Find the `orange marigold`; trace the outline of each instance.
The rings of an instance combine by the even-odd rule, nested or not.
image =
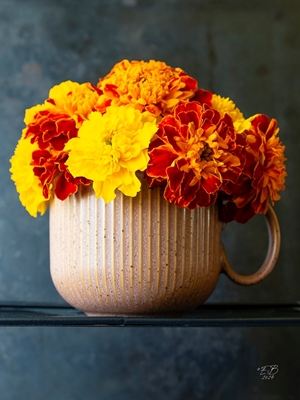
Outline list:
[[[179,68],[173,68],[167,65],[163,62],[151,60],[149,62],[141,61],[132,61],[124,60],[116,64],[108,75],[99,81],[98,88],[104,93],[99,98],[97,106],[97,110],[103,113],[108,105],[123,105],[132,104],[133,107],[142,111],[146,110],[157,116],[171,112],[174,107],[181,101],[186,101],[193,97],[197,88],[197,81]]]

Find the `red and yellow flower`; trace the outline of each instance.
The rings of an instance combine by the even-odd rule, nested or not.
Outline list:
[[[42,150],[40,149],[33,152],[31,165],[33,168],[34,175],[39,178],[42,188],[43,195],[46,199],[50,198],[52,189],[57,198],[64,200],[71,194],[77,193],[78,185],[90,185],[91,180],[81,177],[74,178],[68,170],[65,162],[68,160],[68,152],[64,151],[58,152],[55,155],[48,150]]]
[[[285,146],[283,146],[278,136],[279,130],[276,119],[271,119],[265,115],[257,115],[250,119],[251,128],[243,133],[246,142],[244,148],[247,161],[241,179],[231,192],[229,197],[224,196],[228,200],[219,217],[226,222],[233,220],[243,223],[246,222],[256,214],[266,214],[270,200],[272,204],[281,198],[278,192],[285,189],[285,179],[287,174],[285,164],[286,159],[284,155]]]
[[[164,117],[159,126],[159,130],[156,135],[157,139],[150,144],[149,151],[150,160],[146,171],[150,187],[165,186],[164,197],[170,202],[182,207],[192,208],[208,206],[216,201],[218,193],[224,182],[228,181],[236,183],[242,171],[242,161],[239,156],[241,148],[235,144],[236,135],[232,120],[226,113],[222,119],[219,112],[209,107],[205,103],[202,107],[197,101],[179,105],[175,109],[173,115]]]
[[[173,68],[160,61],[133,61],[123,60],[115,65],[105,77],[100,79],[97,86],[67,81],[53,87],[44,103],[26,110],[24,121],[26,125],[11,161],[11,173],[22,203],[31,215],[43,214],[52,196],[62,200],[77,192],[79,185],[92,185],[96,196],[108,202],[115,198],[117,189],[127,196],[135,197],[142,184],[136,175],[143,170],[150,188],[161,187],[166,200],[178,206],[191,209],[210,206],[218,200],[220,207],[219,219],[226,222],[234,220],[245,223],[257,213],[267,213],[269,201],[273,204],[280,198],[279,192],[284,189],[286,173],[284,147],[279,139],[277,121],[259,113],[246,120],[242,113],[232,100],[198,87],[197,81],[180,68]]]
[[[55,196],[62,200],[66,199],[69,195],[75,193],[79,184],[90,184],[90,181],[82,177],[74,179],[64,164],[69,156],[64,150],[65,144],[72,138],[77,136],[79,127],[93,109],[99,96],[99,91],[90,84],[79,84],[75,82],[67,81],[52,88],[49,93],[49,98],[41,105],[37,105],[26,111],[24,120],[26,124],[19,148],[26,150],[32,145],[31,151],[28,155],[30,174],[35,176],[35,192],[37,199],[33,201],[33,192],[25,190],[20,178],[21,173],[18,153],[11,159],[13,173],[12,178],[15,182],[23,204],[30,209],[31,216],[39,212],[45,212],[40,207],[40,196],[44,197],[42,204],[50,199],[53,191]],[[35,210],[31,204],[36,204]]]

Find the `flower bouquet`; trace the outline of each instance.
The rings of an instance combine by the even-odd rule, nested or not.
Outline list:
[[[93,191],[94,196],[108,206],[120,193],[127,198],[137,198],[142,186],[159,192],[164,201],[171,206],[189,212],[216,207],[218,220],[225,223],[235,220],[241,223],[247,222],[256,214],[266,214],[270,203],[274,204],[280,197],[279,192],[284,189],[286,173],[284,147],[279,138],[277,121],[259,113],[246,119],[232,100],[198,87],[198,81],[181,69],[171,67],[162,62],[152,60],[148,62],[123,60],[115,65],[110,72],[95,85],[91,83],[64,82],[52,88],[46,101],[27,110],[25,116],[25,127],[12,158],[10,170],[22,203],[31,215],[44,214],[49,202],[58,201],[65,202],[85,187]],[[142,252],[132,257],[134,261],[139,258],[145,269]],[[102,254],[109,251],[105,241]],[[168,297],[168,284],[162,297]],[[159,253],[170,252],[170,248],[163,250],[159,248]],[[131,268],[141,268],[132,262]],[[129,272],[123,283],[132,276]],[[135,243],[132,252],[138,251]],[[185,255],[185,260],[193,256]],[[159,277],[159,285],[164,279]],[[172,257],[176,258],[177,250]]]
[[[142,170],[150,188],[162,187],[164,199],[177,206],[191,209],[210,206],[218,200],[220,207],[219,220],[246,222],[256,214],[267,212],[269,200],[273,203],[280,198],[279,191],[283,190],[286,174],[284,148],[278,136],[277,121],[259,113],[246,119],[232,100],[199,88],[196,80],[181,69],[169,67],[165,63],[152,60],[148,62],[124,60],[114,66],[107,76],[99,80],[97,86],[89,83],[64,82],[52,88],[46,101],[27,110],[25,116],[26,127],[11,159],[11,171],[21,202],[32,216],[45,212],[48,203],[54,196],[63,201],[69,196],[77,192],[79,185],[92,185],[96,195],[108,202],[115,199],[117,189],[127,196],[135,197],[142,186],[135,173]]]

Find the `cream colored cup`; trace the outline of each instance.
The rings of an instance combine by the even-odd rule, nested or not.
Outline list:
[[[57,290],[68,303],[90,315],[153,315],[178,313],[194,309],[205,301],[214,290],[221,272],[225,272],[236,283],[247,285],[254,284],[265,278],[272,270],[277,260],[280,244],[280,233],[277,218],[271,206],[266,217],[269,234],[269,249],[265,262],[255,274],[248,276],[241,275],[234,271],[228,261],[221,240],[221,232],[224,224],[219,221],[217,205],[191,210],[177,207],[167,202],[163,197],[160,189],[149,190],[147,183],[142,180],[142,189],[135,198],[126,197],[118,191],[116,199],[107,204],[101,199],[96,199],[91,188],[81,187],[77,194],[71,196],[64,202],[54,198],[50,207],[50,248],[51,276]]]

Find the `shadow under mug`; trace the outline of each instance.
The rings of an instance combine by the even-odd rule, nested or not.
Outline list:
[[[91,187],[81,187],[77,193],[63,202],[55,198],[50,205],[50,269],[53,282],[60,295],[71,305],[89,315],[153,315],[176,314],[194,309],[205,301],[213,291],[222,272],[235,282],[244,285],[254,284],[265,278],[272,270],[277,260],[280,246],[280,232],[277,219],[271,205],[266,216],[269,238],[269,246],[264,264],[254,274],[246,276],[239,274],[231,267],[221,240],[221,234],[224,224],[218,220],[218,205],[192,210],[176,207],[165,200],[160,189],[149,190],[147,183],[142,180],[142,188],[135,198],[127,197],[119,192],[114,200],[107,204],[101,199],[96,199]]]

